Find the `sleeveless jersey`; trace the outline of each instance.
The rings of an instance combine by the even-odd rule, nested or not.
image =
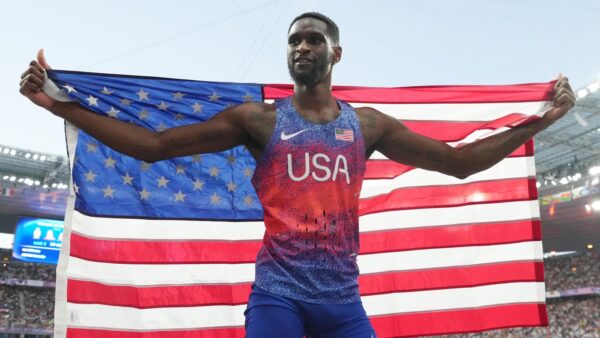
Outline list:
[[[289,98],[276,100],[276,124],[272,135],[257,165],[252,181],[264,209],[264,220],[266,228],[262,246],[257,256],[255,284],[268,292],[306,302],[339,304],[359,301],[357,255],[359,251],[358,206],[365,166],[365,149],[359,123],[354,109],[346,103],[338,101],[341,114],[333,121],[321,124],[308,121],[299,114]]]

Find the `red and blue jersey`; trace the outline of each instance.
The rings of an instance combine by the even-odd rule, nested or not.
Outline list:
[[[339,100],[340,114],[334,121],[320,124],[308,121],[299,114],[289,97],[276,101],[276,123],[272,136],[257,165],[252,182],[264,209],[264,219],[266,230],[256,263],[255,285],[272,293],[308,302],[319,303],[347,303],[360,301],[357,279],[359,273],[356,259],[359,252],[358,207],[365,166],[365,149],[359,123],[354,108]]]

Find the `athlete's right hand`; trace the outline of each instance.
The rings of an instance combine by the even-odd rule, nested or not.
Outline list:
[[[41,90],[45,80],[45,70],[50,68],[46,61],[43,53],[43,49],[40,49],[37,55],[37,60],[31,61],[28,69],[22,74],[20,84],[20,93],[31,100],[32,102],[41,107],[49,109],[56,101]]]

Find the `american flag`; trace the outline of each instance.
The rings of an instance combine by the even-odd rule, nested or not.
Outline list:
[[[348,141],[350,142],[354,141],[353,131],[349,129],[344,129],[336,128],[335,131],[335,136],[336,140]]]
[[[262,210],[250,182],[256,162],[242,146],[222,153],[176,158],[149,164],[118,153],[83,132],[67,124],[67,136],[73,183],[65,223],[65,240],[57,270],[55,337],[243,337],[243,313],[254,276],[254,260],[263,236]],[[479,331],[503,327],[547,325],[540,226],[532,140],[493,167],[463,180],[395,163],[375,151],[368,162],[360,203],[360,287],[363,303],[380,338]],[[369,105],[403,121],[411,130],[458,146],[537,118],[551,106],[553,83],[497,86],[439,86],[396,88],[334,87],[334,96],[357,106]],[[270,101],[292,94],[292,86],[224,83],[58,71],[50,71],[50,78],[76,101],[95,112],[158,131],[175,126],[204,121],[225,108],[246,101]]]

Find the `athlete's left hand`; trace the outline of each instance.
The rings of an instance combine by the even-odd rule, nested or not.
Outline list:
[[[575,104],[576,98],[574,93],[572,90],[567,77],[565,77],[560,73],[554,88],[553,104],[553,108],[544,114],[543,118],[548,124],[552,124],[565,115]]]

